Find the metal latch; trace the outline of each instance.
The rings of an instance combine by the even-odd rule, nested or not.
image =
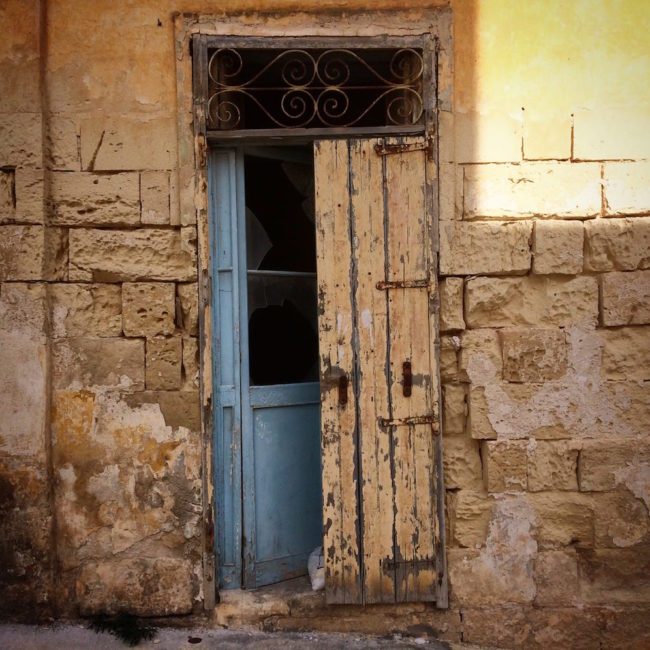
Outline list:
[[[416,151],[426,151],[429,162],[434,160],[434,147],[433,138],[429,136],[422,142],[388,143],[375,144],[374,148],[376,153],[379,155],[385,155],[398,154]]]
[[[381,428],[426,424],[430,424],[433,431],[437,433],[438,431],[438,425],[433,415],[428,415],[426,416],[417,416],[394,419],[378,418],[378,423]]]
[[[428,288],[430,283],[428,278],[423,279],[408,280],[396,281],[380,281],[376,283],[376,288],[380,290],[415,288]]]

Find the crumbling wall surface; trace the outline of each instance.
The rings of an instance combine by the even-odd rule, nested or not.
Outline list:
[[[613,14],[608,3],[573,4],[499,3],[457,3],[455,16],[456,56],[474,61],[457,72],[453,112],[441,112],[441,179],[440,250],[444,457],[449,535],[448,550],[452,606],[461,611],[463,640],[481,645],[534,648],[647,647],[650,642],[650,195],[650,140],[644,135],[650,125],[650,95],[630,95],[632,70],[650,72],[650,47],[636,38],[638,24],[650,25],[650,13],[645,3],[623,2]],[[473,30],[474,43],[460,35]]]

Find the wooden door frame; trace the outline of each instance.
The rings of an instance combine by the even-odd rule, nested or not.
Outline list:
[[[453,133],[453,123],[446,119],[444,135],[439,129],[441,111],[451,116],[452,86],[452,30],[451,11],[446,2],[441,2],[441,6],[427,9],[345,12],[308,12],[238,13],[217,16],[179,13],[174,16],[178,123],[178,168],[172,184],[172,222],[180,226],[196,227],[198,248],[199,333],[199,389],[201,404],[201,426],[203,513],[202,550],[203,603],[206,610],[213,609],[218,599],[217,574],[215,551],[215,525],[216,511],[213,458],[212,360],[211,274],[207,176],[208,145],[212,139],[207,132],[205,111],[206,89],[202,80],[207,79],[207,56],[196,56],[193,43],[207,43],[209,39],[244,40],[273,38],[275,44],[284,41],[286,47],[313,46],[324,39],[339,39],[340,46],[355,47],[365,39],[378,43],[396,42],[402,44],[416,40],[425,46],[428,52],[437,53],[436,64],[431,73],[437,79],[435,105],[429,105],[426,132],[434,138],[437,162],[442,139],[449,140]],[[454,197],[455,174],[442,177],[438,173],[436,185],[431,187],[433,205],[440,211],[440,193]],[[438,217],[431,215],[436,250],[432,251],[433,259],[437,261]],[[447,607],[446,579],[442,597],[438,603],[439,607]],[[444,513],[444,494],[438,494],[439,513]],[[354,137],[354,132],[341,132],[340,137]],[[317,135],[305,134],[301,137],[311,140]],[[440,536],[444,545],[444,526]],[[402,26],[397,34],[394,25]],[[443,462],[439,452],[437,463]]]

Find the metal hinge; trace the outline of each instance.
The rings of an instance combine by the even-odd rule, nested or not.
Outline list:
[[[390,143],[375,144],[374,148],[377,155],[387,155],[404,153],[418,151],[426,151],[428,160],[433,162],[434,156],[434,144],[433,139],[430,135],[422,142]]]
[[[426,424],[430,424],[434,432],[438,433],[438,425],[434,416],[432,415],[428,415],[426,416],[417,416],[393,419],[378,418],[378,423],[381,428]]]
[[[415,288],[428,288],[430,284],[429,278],[410,280],[396,281],[380,281],[376,283],[376,288],[380,290]]]

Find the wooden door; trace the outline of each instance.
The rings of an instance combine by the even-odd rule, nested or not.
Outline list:
[[[442,484],[438,434],[439,379],[435,351],[437,347],[436,302],[436,264],[432,237],[434,168],[425,139],[416,137],[345,140],[323,140],[315,143],[316,212],[318,262],[323,488],[324,551],[326,564],[326,596],[328,603],[359,603],[431,601],[446,605],[444,556],[442,548]]]

